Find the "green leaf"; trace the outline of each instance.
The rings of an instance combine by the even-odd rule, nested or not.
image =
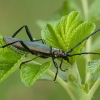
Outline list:
[[[89,11],[89,15],[88,13],[89,17],[89,20],[92,21],[96,21],[100,19],[100,8],[99,10],[100,4],[100,0],[94,0],[90,6]]]
[[[20,72],[20,76],[22,80],[22,81],[26,86],[30,86],[43,74],[50,68],[51,64],[50,62],[47,62],[41,65],[37,63],[33,62],[35,63],[27,63],[22,65]]]
[[[100,60],[92,60],[88,62],[86,66],[86,69],[89,74],[90,74],[88,79],[87,81],[91,87],[95,81],[99,78],[100,78]]]
[[[0,48],[0,82],[1,82],[13,72],[18,68],[23,59],[25,55],[21,55],[20,53],[16,52],[8,47],[4,47],[6,48]],[[4,43],[3,38],[0,34],[0,46],[1,46],[5,45],[5,41]]]
[[[91,33],[92,33],[95,28],[95,25],[93,23],[89,22],[83,22],[78,18],[79,14],[78,12],[74,11],[72,12],[67,16],[64,16],[58,21],[53,25],[49,24],[46,25],[43,29],[41,33],[42,37],[46,42],[49,45],[56,48],[62,49],[62,50],[67,52],[68,51],[73,47],[79,42]],[[79,53],[83,46],[85,42],[83,42],[83,43],[74,49],[71,53],[72,54]],[[73,56],[75,57],[71,57],[70,63],[74,63],[75,59],[76,61],[77,56]]]
[[[100,71],[100,60],[92,60],[87,63],[86,68],[87,72],[89,72],[93,74],[97,72],[98,71]]]
[[[0,63],[0,82],[1,82],[6,78],[17,69],[18,69],[23,60],[23,58],[26,56],[24,55],[19,59],[15,59],[17,60],[16,63],[7,63],[3,62],[5,63]],[[1,62],[1,58],[0,60]]]

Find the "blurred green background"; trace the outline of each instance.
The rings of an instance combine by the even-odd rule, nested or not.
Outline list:
[[[60,9],[62,5],[65,0],[7,0],[0,0],[0,34],[2,34],[4,36],[10,36],[19,28],[23,25],[28,25],[29,28],[34,38],[39,38],[41,37],[40,32],[41,34],[41,29],[36,25],[36,21],[39,19],[43,20],[47,19],[51,16],[58,10]],[[0,84],[0,100],[71,100],[67,93],[66,92],[58,83],[46,81],[38,81],[32,86],[30,88],[25,86],[21,81],[19,73],[20,70],[19,69],[12,74],[5,80],[1,83]],[[25,31],[24,30],[17,36],[20,37],[22,39],[27,39],[27,35],[25,35]],[[84,78],[84,67],[85,65],[83,63],[83,67],[79,68],[82,78]],[[98,100],[100,89],[98,89],[98,90],[94,96],[93,100]],[[79,60],[81,59],[82,61],[81,57]]]

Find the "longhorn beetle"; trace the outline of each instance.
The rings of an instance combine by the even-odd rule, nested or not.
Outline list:
[[[69,57],[76,56],[76,55],[89,54],[95,54],[100,55],[100,53],[90,52],[86,52],[74,54],[70,54],[70,52],[71,52],[79,45],[86,40],[91,36],[99,31],[100,31],[100,29],[99,29],[92,33],[88,36],[86,37],[74,46],[68,51],[64,52],[63,50],[55,48],[53,48],[50,46],[46,45],[45,41],[42,39],[40,39],[34,40],[31,34],[27,25],[25,25],[23,26],[16,31],[12,36],[13,37],[3,37],[3,39],[7,44],[3,46],[0,47],[3,48],[4,48],[11,45],[18,49],[31,53],[32,55],[36,55],[36,57],[30,60],[23,62],[22,62],[20,66],[25,63],[29,62],[37,58],[37,57],[46,58],[51,57],[55,67],[57,69],[54,80],[56,80],[56,79],[58,72],[58,66],[56,62],[55,63],[55,58],[62,58],[61,62],[59,66],[62,71],[65,71],[66,69],[64,70],[61,68],[63,60],[63,59],[67,61],[67,62],[69,61]],[[26,32],[27,35],[30,40],[31,41],[21,40],[17,38],[14,37],[24,28],[25,28]],[[42,44],[35,42],[37,41],[42,41]]]

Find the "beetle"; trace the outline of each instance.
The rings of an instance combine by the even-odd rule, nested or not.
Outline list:
[[[67,51],[66,52],[58,48],[52,48],[52,46],[46,45],[45,41],[42,39],[40,39],[34,40],[31,33],[30,33],[29,29],[27,25],[25,25],[23,26],[16,31],[12,36],[13,37],[3,37],[3,39],[6,43],[6,45],[0,47],[3,48],[4,48],[11,45],[12,46],[20,50],[31,53],[32,55],[36,55],[36,57],[30,60],[23,62],[22,62],[20,66],[25,63],[29,62],[37,58],[37,57],[46,58],[51,57],[55,67],[57,69],[54,80],[56,80],[56,79],[58,72],[58,66],[56,62],[55,61],[56,58],[61,58],[61,62],[59,66],[59,67],[62,71],[66,71],[68,69],[64,69],[64,70],[61,68],[63,60],[63,59],[67,61],[68,63],[69,61],[69,57],[76,56],[76,55],[89,54],[95,54],[100,55],[100,53],[90,52],[85,52],[74,54],[70,54],[70,52],[71,52],[78,46],[83,42],[89,38],[89,37],[93,35],[99,31],[100,31],[100,29],[99,29],[92,33],[88,36],[82,40],[69,50]],[[25,28],[26,32],[27,35],[30,40],[31,41],[22,40],[14,37],[24,28]],[[38,41],[42,41],[42,44],[40,43],[35,42]]]

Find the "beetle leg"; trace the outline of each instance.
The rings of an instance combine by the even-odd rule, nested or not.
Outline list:
[[[4,48],[8,46],[18,42],[27,50],[32,54],[34,54],[26,45],[23,41],[19,40],[20,41],[15,41],[13,42],[0,47],[0,48]]]
[[[61,59],[61,64],[60,62],[59,68],[64,72],[69,69],[62,69],[62,65],[63,59]]]
[[[56,58],[52,57],[53,62],[56,69],[57,69],[56,72],[54,80],[55,81],[57,77],[58,73],[58,66],[56,62],[53,60]]]
[[[32,60],[36,60],[34,59],[38,58],[38,56],[34,58],[23,62],[21,63],[19,69],[20,67],[20,70],[22,65],[32,61]]]
[[[29,36],[30,41],[34,41],[32,42],[38,41],[42,41],[43,44],[46,44],[44,40],[42,39],[33,40],[32,34],[31,33],[27,25],[25,25],[23,26],[16,31],[12,36],[13,38],[24,28],[25,28],[28,38]]]
[[[32,35],[29,30],[28,26],[26,25],[23,26],[16,31],[12,36],[14,38],[24,27],[25,29],[27,34],[30,40],[30,41],[34,41]]]

